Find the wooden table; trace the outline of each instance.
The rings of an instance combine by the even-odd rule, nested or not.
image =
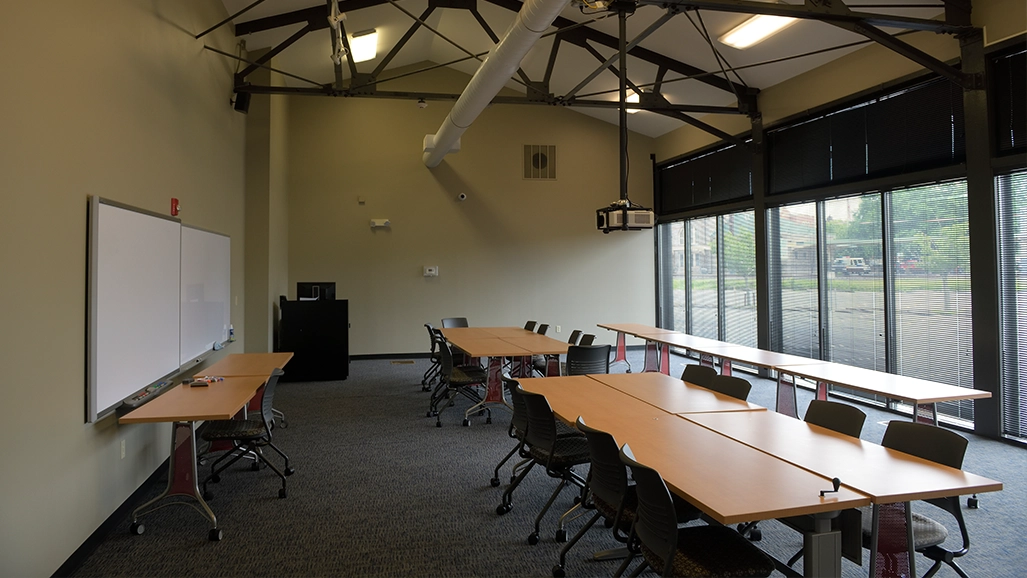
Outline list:
[[[254,353],[230,354],[205,369],[200,373],[196,373],[193,377],[212,376],[226,377],[231,376],[269,376],[275,368],[283,369],[295,354],[291,352],[275,352],[273,353]]]
[[[774,412],[737,412],[731,414],[723,413],[689,414],[684,418],[749,446],[829,478],[839,477],[843,485],[870,497],[876,513],[882,505],[895,504],[904,509],[909,501],[1002,490],[1002,483],[967,472],[925,460],[869,442],[848,436]],[[877,558],[872,551],[870,576],[877,576]],[[898,549],[911,556],[908,546],[900,543]],[[893,536],[903,537],[903,532],[889,532]]]
[[[196,433],[197,421],[231,419],[243,409],[267,379],[268,375],[228,377],[205,387],[178,386],[119,418],[119,423],[124,424],[171,422],[172,428],[168,485],[162,494],[135,509],[131,529],[133,533],[141,534],[144,528],[138,521],[139,517],[166,504],[150,507],[168,497],[183,496],[195,499],[199,507],[190,502],[174,502],[191,506],[209,519],[212,525],[209,535],[210,540],[221,540],[221,534],[215,515],[203,499],[198,487],[197,468]]]
[[[588,375],[593,379],[624,393],[670,413],[679,414],[703,412],[766,411],[763,407],[689,383],[661,373],[643,373],[639,374],[616,374]]]
[[[656,336],[677,333],[674,331],[636,323],[618,323],[616,324],[596,324],[599,327],[613,331],[617,334],[616,341],[615,356],[611,363],[624,362],[627,366],[627,372],[631,374],[631,367],[626,358],[626,341],[625,336],[629,334],[644,339],[646,343],[646,348],[643,372],[650,371],[659,371],[660,358],[657,350],[659,341],[648,339],[648,336]],[[665,368],[664,373],[670,371]]]
[[[805,514],[818,517],[816,528],[805,536],[810,548],[803,567],[807,575],[840,576],[840,532],[830,531],[830,519],[837,511],[870,504],[869,497],[847,488],[821,498],[819,491],[832,488],[830,479],[731,439],[602,383],[593,376],[568,377],[520,380],[523,389],[545,395],[555,414],[562,420],[572,424],[579,416],[589,425],[612,434],[619,444],[628,444],[638,461],[658,470],[672,491],[697,506],[718,522],[728,524]],[[649,374],[639,374],[628,378],[647,379]],[[759,484],[752,481],[753,473],[759,474]],[[730,413],[768,413],[755,411]]]
[[[882,372],[831,362],[821,362],[816,364],[790,365],[774,366],[778,371],[809,378],[825,385],[817,388],[817,399],[827,399],[826,383],[830,383],[849,388],[885,396],[891,399],[908,402],[914,406],[913,420],[938,425],[937,402],[991,398],[991,392],[966,388],[905,376]]]

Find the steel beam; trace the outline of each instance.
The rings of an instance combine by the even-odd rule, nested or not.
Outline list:
[[[237,37],[253,33],[269,30],[300,23],[310,23],[312,30],[321,30],[329,27],[327,6],[316,6],[274,16],[257,19],[235,25],[235,32]],[[339,6],[340,12],[344,13],[388,3],[388,0],[339,0]]]
[[[377,77],[383,72],[386,67],[395,57],[398,53],[412,37],[426,19],[431,15],[434,10],[433,6],[429,5],[408,29],[396,44],[372,72],[372,76]]]
[[[256,60],[255,63],[250,65],[235,75],[235,84],[239,84],[243,83],[248,75],[256,70],[261,66],[269,62],[275,56],[290,46],[308,33],[313,30],[312,26],[309,22],[308,25],[298,31],[278,45],[272,48],[266,53]]]

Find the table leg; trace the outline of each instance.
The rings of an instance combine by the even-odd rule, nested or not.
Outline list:
[[[926,423],[937,426],[938,424],[938,418],[936,404],[932,403],[926,403],[922,404],[914,404],[913,421],[920,423]]]
[[[895,578],[915,576],[915,561],[911,546],[913,542],[911,512],[907,501],[889,504],[873,504],[870,565],[869,577],[874,578]]]
[[[827,382],[822,381],[818,381],[816,388],[816,400],[826,401],[828,397],[828,386]]]
[[[644,362],[643,372],[659,372],[659,358],[658,343],[653,341],[646,340]]]
[[[715,365],[713,356],[708,354],[703,353],[699,352],[699,365],[708,367],[715,368]]]
[[[617,332],[615,352],[615,356],[611,363],[623,362],[628,366],[627,373],[631,373],[631,367],[626,357],[626,334],[622,332]]]
[[[503,394],[501,374],[503,361],[501,357],[489,357],[488,368],[488,377],[485,397],[484,402],[503,402]],[[519,360],[515,360],[515,364],[520,365],[522,373],[523,371],[523,363],[524,357]]]
[[[210,520],[213,526],[212,532],[217,531],[217,518],[203,499],[198,486],[197,479],[196,422],[173,422],[169,464],[168,484],[163,493],[135,509],[132,515],[133,532],[138,533],[136,529],[142,527],[137,523],[140,517],[160,508],[174,504],[180,504],[190,506]],[[178,501],[158,504],[166,498],[181,496],[195,499],[196,503]],[[183,428],[188,428],[182,438],[179,434]]]
[[[809,577],[841,577],[842,540],[840,531],[832,530],[831,518],[838,516],[838,512],[830,512],[825,515],[814,515],[814,531],[804,534],[803,559],[803,575]]]
[[[789,379],[786,379],[786,375],[782,372],[778,372],[776,407],[777,412],[797,418],[797,404],[795,378],[792,374]]]
[[[658,344],[659,354],[659,360],[660,372],[666,375],[669,375],[670,363],[670,359],[669,346],[665,344]]]
[[[730,376],[732,375],[732,361],[729,359],[721,358],[721,375]]]
[[[546,377],[554,377],[560,375],[560,355],[546,355],[547,362],[546,367]]]

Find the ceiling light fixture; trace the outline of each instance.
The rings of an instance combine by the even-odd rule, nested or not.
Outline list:
[[[753,16],[718,39],[722,43],[738,49],[744,49],[752,46],[779,32],[797,21],[793,18],[761,14]]]
[[[351,53],[354,62],[363,62],[376,58],[378,33],[375,29],[370,29],[365,31],[353,34],[350,44]]]

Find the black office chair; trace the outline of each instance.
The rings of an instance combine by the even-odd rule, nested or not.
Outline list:
[[[967,578],[967,574],[957,565],[957,558],[967,555],[970,545],[968,532],[963,516],[958,496],[923,500],[949,513],[956,523],[960,533],[961,545],[959,549],[951,550],[942,547],[948,536],[948,529],[944,524],[918,513],[911,513],[908,503],[890,504],[875,506],[881,510],[892,508],[904,510],[907,527],[912,526],[913,549],[934,562],[922,578],[929,578],[935,575],[943,564],[948,564],[961,578]],[[908,421],[890,421],[881,443],[883,446],[957,469],[961,469],[968,441],[957,433],[933,425]],[[873,516],[863,514],[863,534],[864,546],[872,549],[873,544],[883,537],[887,541],[887,536],[875,535]],[[878,543],[878,552],[887,557],[889,548],[887,544]],[[910,558],[910,573],[915,576],[915,560]]]
[[[709,380],[707,388],[732,397],[745,401],[751,389],[751,383],[741,377],[733,376],[716,375]]]
[[[429,410],[429,416],[433,414],[437,417],[436,427],[442,427],[441,414],[451,403],[456,396],[460,395],[470,400],[474,405],[484,400],[482,394],[475,388],[487,386],[488,374],[484,369],[471,365],[455,366],[452,352],[448,343],[442,340],[439,344],[442,360],[440,379],[440,387],[445,389],[432,399],[433,403]],[[491,409],[485,406],[484,410],[487,414],[486,423],[491,423]],[[466,427],[471,424],[466,416],[461,424]]]
[[[525,324],[523,328],[528,331],[534,331],[537,324],[535,321],[528,320]]]
[[[854,406],[838,402],[822,400],[811,400],[804,417],[805,421],[837,432],[858,439],[865,421],[866,413]],[[862,511],[855,509],[841,511],[839,516],[831,520],[832,530],[842,532],[842,554],[857,564],[861,564],[862,551],[861,528]],[[812,516],[796,516],[780,519],[780,522],[802,533],[812,531],[814,527],[814,520]],[[803,554],[803,550],[799,550],[788,560],[787,565],[792,566]]]
[[[572,346],[568,347],[566,363],[566,375],[604,374],[609,373],[609,361],[611,346],[607,345]]]
[[[579,340],[583,331],[575,329],[571,333],[568,340],[568,345],[578,345]]]
[[[606,526],[613,529],[613,535],[616,540],[626,545],[636,516],[637,500],[634,483],[629,479],[627,468],[620,458],[620,450],[614,437],[609,433],[587,426],[579,415],[576,422],[576,428],[586,436],[589,450],[590,460],[587,494],[595,508],[595,514],[561,550],[559,562],[553,569],[554,578],[564,577],[567,553],[600,518],[605,518]],[[629,548],[623,547],[594,553],[593,560],[625,559],[616,575],[620,575],[635,555]],[[682,499],[673,496],[678,525],[701,518],[701,511]]]
[[[424,325],[428,332],[430,340],[430,366],[424,373],[421,384],[422,386],[422,391],[430,391],[438,378],[441,368],[441,355],[438,349],[434,328],[431,324],[425,323]]]
[[[694,364],[688,364],[685,368],[681,377],[683,381],[708,388],[711,381],[717,375],[716,370],[711,367]]]
[[[569,484],[574,485],[583,490],[585,486],[585,479],[575,471],[573,467],[589,463],[589,453],[586,439],[583,434],[561,437],[557,428],[557,419],[544,395],[527,392],[517,386],[527,409],[528,424],[525,439],[529,452],[535,463],[544,465],[547,476],[561,480],[536,518],[533,531],[528,538],[528,544],[533,545],[539,543],[539,532],[541,521],[564,488]],[[530,469],[526,468],[518,477],[518,483]]]
[[[546,335],[547,332],[549,327],[549,324],[539,324],[536,331],[539,335]]]
[[[588,346],[593,344],[595,339],[595,334],[583,334],[579,340],[578,345],[584,346]]]
[[[282,484],[278,494],[280,499],[287,497],[286,478],[296,472],[289,464],[289,457],[272,443],[273,416],[272,407],[273,398],[278,381],[284,373],[281,369],[275,369],[265,384],[261,400],[260,419],[231,420],[212,420],[206,422],[201,438],[209,442],[227,441],[232,443],[233,449],[221,456],[211,464],[211,473],[203,480],[203,494],[205,500],[211,500],[214,496],[207,486],[209,482],[220,483],[220,473],[248,454],[256,457],[251,469],[258,470],[261,462],[275,472],[281,480]],[[268,460],[262,451],[268,446],[285,460],[285,468],[281,470]]]
[[[452,318],[445,318],[441,319],[443,328],[450,328],[469,327],[467,318],[463,317],[456,317]]]
[[[679,528],[673,498],[658,471],[636,462],[627,444],[621,448],[620,459],[630,468],[635,484],[638,503],[637,514],[631,536],[637,540],[645,561],[631,575],[636,576],[648,566],[662,576],[711,576],[736,577],[769,576],[775,569],[774,563],[768,556],[731,529],[718,525],[702,525]]]

